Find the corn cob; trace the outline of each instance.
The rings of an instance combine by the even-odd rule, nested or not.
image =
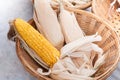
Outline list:
[[[14,25],[14,27],[19,36],[21,37],[32,50],[35,51],[35,52],[39,58],[45,62],[49,67],[52,67],[57,61],[60,55],[59,51],[55,48],[53,47],[51,43],[50,43],[37,31],[30,25],[28,23],[21,19],[16,19],[14,22],[15,27]]]

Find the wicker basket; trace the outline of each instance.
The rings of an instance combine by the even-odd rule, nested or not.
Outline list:
[[[119,39],[116,33],[111,27],[110,25],[109,25],[105,22],[104,22],[99,18],[93,14],[85,11],[79,10],[74,10],[74,11],[76,14],[77,19],[79,23],[79,24],[84,31],[87,35],[95,34],[97,32],[101,35],[103,39],[102,40],[101,42],[96,42],[96,44],[97,44],[104,50],[104,54],[108,55],[107,56],[105,60],[105,62],[96,73],[96,74],[92,76],[94,76],[94,80],[104,80],[109,76],[110,76],[113,71],[114,71],[117,66],[119,59]],[[37,72],[37,68],[43,68],[33,60],[26,52],[20,44],[20,43],[19,39],[16,39],[16,51],[19,58],[21,62],[27,71],[29,72],[40,80],[53,80],[50,77],[41,75]],[[33,20],[30,20],[29,23],[35,27],[35,24]],[[9,36],[11,35],[9,31],[8,37]]]
[[[119,5],[118,3],[115,4],[113,9],[111,11],[110,8],[110,4],[114,1],[112,0],[93,0],[92,5],[92,10],[94,14],[95,12],[95,14],[103,19],[108,23],[113,26],[116,31],[119,35],[120,37],[120,26],[119,28],[120,22],[120,13],[117,12],[116,9]]]

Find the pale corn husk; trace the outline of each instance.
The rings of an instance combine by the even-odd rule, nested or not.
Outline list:
[[[56,13],[54,11],[47,0],[35,0],[34,3],[34,15],[36,14],[36,16],[34,16],[37,27],[39,31],[43,34],[48,41],[58,49],[59,49],[63,46],[64,42],[64,38],[61,30],[60,25],[58,21]],[[57,30],[57,34],[56,32]],[[43,8],[40,8],[41,7]]]
[[[84,37],[84,33],[81,29],[76,19],[74,12],[70,12],[64,9],[64,5],[63,7],[62,2],[60,2],[60,10],[59,17],[58,18],[61,25],[61,27],[63,34],[65,38],[65,42],[68,43],[82,37]]]
[[[62,48],[61,51],[61,58],[65,57],[66,56],[70,53],[74,52],[75,51],[86,44],[96,41],[101,41],[102,40],[101,36],[95,34],[95,35],[90,36],[86,36],[78,39],[70,43],[69,43]]]
[[[69,65],[69,69],[68,69],[64,66],[67,66],[65,64],[69,64],[68,63],[68,60],[70,58],[67,58],[67,60],[64,60],[67,61],[67,62],[65,62],[62,65],[63,62],[61,61],[60,61],[54,65],[52,73],[50,75],[53,79],[58,80],[62,79],[63,80],[67,80],[65,79],[70,80],[83,80],[87,79],[92,80],[92,78],[90,77],[79,75],[77,75],[67,72],[71,69]],[[60,71],[61,72],[57,72],[57,74],[54,70]],[[70,65],[72,66],[74,66],[74,64]],[[72,62],[69,61],[70,64]],[[76,69],[74,67],[72,69]],[[73,71],[75,72],[77,70]],[[60,68],[60,66],[61,66],[61,67]]]

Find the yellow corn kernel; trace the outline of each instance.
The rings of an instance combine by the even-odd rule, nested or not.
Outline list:
[[[18,34],[19,36],[20,34],[20,36],[26,43],[30,48],[34,50],[39,57],[50,67],[52,67],[57,61],[60,56],[60,52],[50,43],[48,42],[50,41],[48,41],[36,30],[29,24],[23,20],[18,18],[18,20],[17,18],[14,22],[15,26],[15,29]]]

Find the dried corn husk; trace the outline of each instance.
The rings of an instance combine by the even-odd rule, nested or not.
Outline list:
[[[36,16],[35,19],[36,24],[37,22],[37,27],[40,32],[42,32],[42,33],[54,46],[58,49],[59,49],[63,46],[64,40],[63,34],[62,34],[59,22],[58,21],[57,16],[53,9],[51,7],[48,1],[46,0],[35,0],[34,3],[35,10],[37,18]],[[37,21],[38,19],[38,23]],[[39,26],[40,25],[42,26]]]
[[[84,37],[84,34],[82,30],[78,24],[78,23],[74,14],[74,12],[70,12],[64,9],[64,8],[61,2],[60,5],[61,3],[60,7],[59,20],[59,21],[61,25],[62,30],[65,38],[66,43],[68,43],[82,37]]]
[[[92,78],[87,76],[77,75],[78,74],[69,73],[70,65],[68,70],[67,68],[69,67],[67,67],[66,69],[65,64],[68,64],[67,60],[68,62],[69,58],[68,57],[66,61],[65,59],[66,63],[65,61],[63,65],[62,63],[64,62],[62,61],[60,61],[54,65],[53,69],[50,76],[54,79],[57,80],[62,80],[60,79],[64,80],[68,79],[66,80],[87,80],[85,79],[89,80],[88,79],[91,80],[92,80]],[[73,67],[73,69],[77,69],[78,68]],[[70,60],[69,63],[71,64]],[[73,71],[75,72],[77,70]],[[75,64],[71,65],[72,66]],[[56,71],[57,68],[57,73]],[[71,66],[71,68],[72,68],[72,67]],[[54,72],[54,70],[55,70],[55,71]],[[59,73],[59,71],[60,71],[60,72]]]
[[[58,80],[62,79],[63,80],[67,80],[65,79],[70,80],[92,80],[94,79],[88,76],[92,76],[98,69],[98,67],[96,68],[92,67],[94,68],[90,67],[87,63],[86,65],[87,62],[83,62],[85,63],[79,68],[75,67],[75,65],[70,58],[71,57],[66,57],[63,59],[58,61],[53,67],[51,71],[51,74],[50,75],[53,79]],[[105,59],[104,55],[101,59],[98,59],[98,61],[95,62],[99,63],[99,61],[103,64],[104,58],[101,62],[101,60],[104,56]],[[102,64],[98,64],[99,66]]]
[[[90,77],[84,76],[76,75],[68,73],[60,72],[62,73],[58,73],[60,74],[58,75],[51,74],[51,77],[56,80],[94,80]]]
[[[74,52],[75,51],[81,47],[82,47],[86,44],[88,44],[92,42],[99,41],[103,40],[102,39],[100,35],[94,34],[96,35],[88,36],[83,37],[71,42],[72,43],[69,43],[62,48],[61,51],[61,58],[65,57],[66,56],[70,53]]]

